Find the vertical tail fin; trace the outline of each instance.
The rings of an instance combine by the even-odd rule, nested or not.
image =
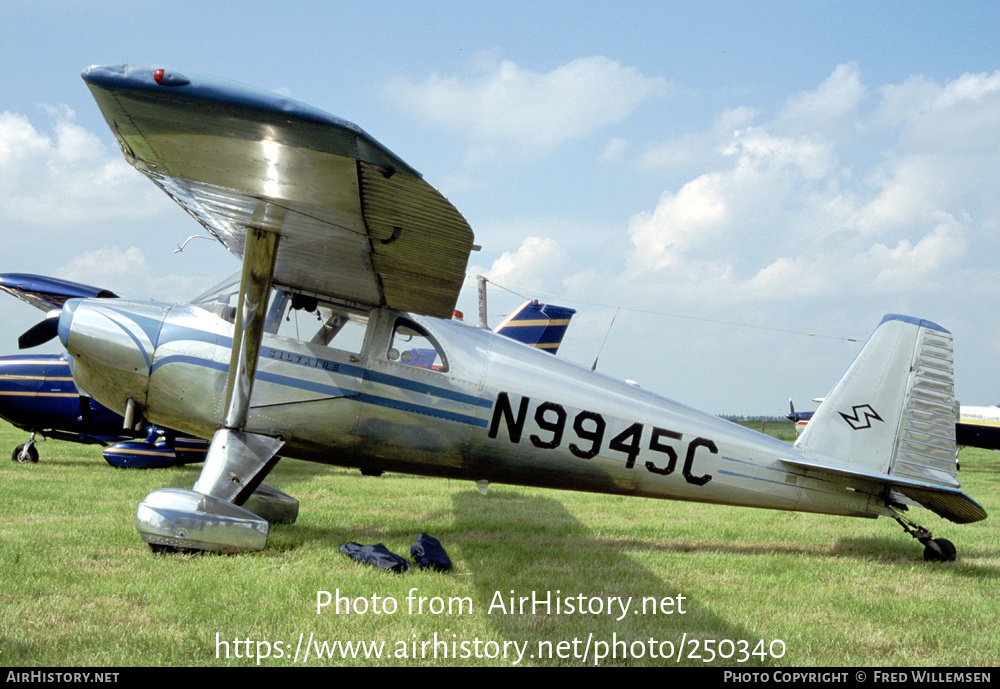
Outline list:
[[[807,470],[876,483],[880,496],[894,503],[905,497],[956,523],[968,523],[986,518],[985,509],[961,491],[957,476],[957,447],[955,441],[956,402],[954,398],[952,334],[931,322],[890,314],[883,319],[847,372],[823,402],[796,443],[802,457],[782,461]]]
[[[953,488],[958,488],[955,435],[956,402],[954,398],[952,334],[932,322],[897,315],[886,315],[849,369],[827,397],[795,444],[807,454],[826,456],[870,474],[881,474],[921,483]]]

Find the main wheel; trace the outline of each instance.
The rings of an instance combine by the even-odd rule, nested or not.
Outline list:
[[[26,447],[26,444],[21,444],[16,447],[12,454],[12,461],[18,463],[26,464],[27,463],[37,463],[39,460],[39,454],[34,444]]]
[[[955,561],[957,552],[953,543],[943,538],[933,539],[933,543],[936,544],[940,552],[930,544],[925,545],[924,556],[925,561],[939,561],[946,562]]]

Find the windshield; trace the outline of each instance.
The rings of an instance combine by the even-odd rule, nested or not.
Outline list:
[[[192,303],[197,306],[213,313],[230,322],[235,322],[236,306],[239,292],[241,273],[236,273],[195,298]]]
[[[265,332],[292,340],[325,346],[330,346],[360,354],[368,321],[368,311],[337,302],[275,288],[271,294],[265,322]],[[238,272],[197,297],[192,303],[196,306],[210,312],[231,323],[235,324],[241,277]]]

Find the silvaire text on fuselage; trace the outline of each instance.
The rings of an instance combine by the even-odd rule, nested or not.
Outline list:
[[[186,73],[129,66],[91,68],[83,75],[130,162],[188,210],[204,227],[244,260],[239,282],[185,306],[87,300],[66,302],[58,322],[59,336],[73,360],[75,380],[108,407],[196,435],[212,436],[208,457],[193,490],[165,489],[150,494],[136,512],[140,535],[154,547],[252,551],[267,545],[266,516],[242,508],[280,456],[340,465],[493,482],[864,517],[889,516],[924,544],[927,559],[953,559],[955,548],[902,516],[907,507],[921,505],[959,523],[987,516],[956,481],[951,334],[934,323],[898,315],[885,318],[794,447],[478,328],[450,320],[474,237],[459,213],[414,170],[356,126],[274,94]]]

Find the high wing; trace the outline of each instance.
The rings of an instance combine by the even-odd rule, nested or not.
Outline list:
[[[299,102],[271,93],[221,79],[130,65],[91,67],[82,74],[130,163],[156,183],[234,253],[243,257],[249,228],[280,236],[272,282],[289,290],[334,297],[365,306],[383,306],[443,318],[452,316],[475,237],[466,221],[444,197],[422,179],[421,175],[357,126]]]
[[[957,475],[952,335],[940,325],[906,316],[888,314],[793,447],[487,332],[483,300],[479,328],[450,321],[474,238],[464,219],[420,175],[354,125],[290,100],[225,82],[149,68],[93,67],[83,75],[130,162],[173,197],[243,261],[238,291],[217,318],[191,305],[72,300],[36,331],[39,338],[54,330],[73,360],[73,379],[121,414],[130,428],[144,418],[204,437],[214,427],[203,467],[192,489],[168,488],[151,492],[136,510],[136,527],[150,546],[236,552],[266,548],[270,503],[298,503],[267,497],[262,511],[244,509],[281,455],[328,463],[499,482],[861,517],[889,516],[925,546],[925,559],[955,560],[955,546],[901,515],[917,503],[956,521],[977,521],[987,513],[961,490]],[[270,333],[268,299],[275,285],[293,293],[291,309],[313,312],[320,301],[351,301],[319,327],[335,330],[358,314],[368,317],[365,343],[356,354],[314,339],[286,338]],[[392,308],[438,317],[424,319],[391,313]],[[447,349],[455,366],[432,364]]]

